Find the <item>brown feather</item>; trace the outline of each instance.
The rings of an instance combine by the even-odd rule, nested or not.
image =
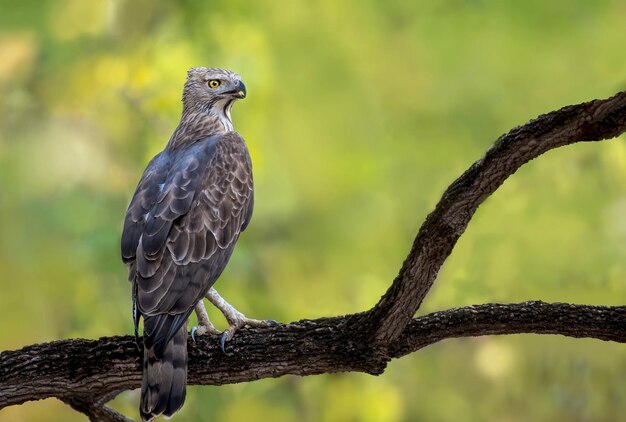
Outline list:
[[[183,117],[164,150],[150,161],[139,182],[126,214],[121,242],[122,258],[126,264],[133,287],[133,301],[144,320],[144,374],[141,403],[142,419],[147,420],[161,414],[171,415],[182,406],[185,396],[187,319],[197,303],[203,298],[225,268],[238,238],[251,219],[254,198],[251,162],[245,142],[233,129],[229,117],[218,115],[210,108],[216,99],[206,86],[206,74],[218,74],[238,81],[239,76],[221,69],[194,68],[190,71],[183,95]],[[135,330],[139,318],[135,317]]]

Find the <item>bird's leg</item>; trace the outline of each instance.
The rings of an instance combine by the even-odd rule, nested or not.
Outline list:
[[[198,326],[194,326],[191,331],[191,335],[193,340],[195,341],[195,335],[202,335],[208,332],[212,334],[220,334],[220,331],[216,329],[210,321],[206,310],[204,304],[203,300],[200,300],[195,307],[195,311],[197,316],[198,322]]]
[[[223,299],[215,289],[211,288],[206,297],[210,302],[222,312],[229,324],[229,327],[221,334],[220,341],[220,345],[223,352],[225,353],[225,343],[232,339],[236,331],[245,326],[256,327],[268,327],[277,325],[278,323],[273,320],[259,320],[248,318]]]

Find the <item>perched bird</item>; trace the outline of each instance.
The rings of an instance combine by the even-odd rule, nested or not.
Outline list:
[[[246,98],[246,88],[239,75],[225,69],[197,67],[189,70],[183,93],[183,111],[181,120],[163,151],[152,159],[143,173],[126,213],[121,242],[122,258],[128,269],[129,280],[132,284],[133,312],[136,338],[138,334],[139,319],[143,318],[143,334],[144,354],[140,409],[142,420],[149,421],[161,414],[170,416],[182,407],[185,399],[187,371],[187,321],[194,308],[198,315],[199,326],[194,328],[192,335],[217,332],[208,319],[202,299],[206,297],[223,312],[230,325],[221,338],[221,347],[241,326],[269,326],[274,322],[248,319],[222,299],[212,287],[226,266],[239,236],[249,223],[253,209],[253,185],[251,161],[245,141],[233,128],[231,110],[235,100]]]

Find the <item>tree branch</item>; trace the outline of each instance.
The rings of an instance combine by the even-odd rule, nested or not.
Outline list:
[[[90,421],[111,422],[133,422],[132,419],[128,418],[107,406],[101,403],[97,404],[74,398],[61,399],[75,410],[86,415]],[[115,392],[115,395],[120,392]]]
[[[477,207],[523,164],[551,149],[578,142],[595,141],[617,136],[626,130],[626,91],[611,98],[566,107],[542,116],[500,137],[483,158],[475,163],[448,188],[432,213],[426,218],[400,271],[389,289],[376,306],[367,312],[310,321],[306,320],[270,328],[242,330],[227,346],[227,356],[220,352],[217,337],[207,336],[189,344],[189,383],[219,385],[287,375],[306,375],[351,371],[381,374],[390,359],[400,357],[447,338],[500,334],[531,333],[586,337],[626,343],[626,306],[614,307],[527,302],[518,304],[488,304],[452,309],[412,318],[431,287],[439,270],[468,224]],[[96,340],[74,339],[27,346],[19,350],[0,352],[0,408],[33,400],[56,397],[95,420],[125,421],[125,417],[103,405],[119,392],[140,387],[142,351],[138,350],[131,335]]]
[[[445,339],[461,337],[528,333],[541,334],[554,334],[577,338],[591,338],[622,343],[626,342],[626,306],[617,306],[613,307],[603,306],[577,305],[562,303],[547,303],[539,301],[531,301],[517,304],[492,304],[476,305],[432,313],[412,320],[390,351],[390,357],[398,358]]]
[[[447,189],[435,209],[426,219],[419,231],[409,254],[391,286],[372,311],[367,324],[372,326],[374,342],[384,347],[398,338],[412,318],[432,286],[440,268],[452,251],[457,241],[465,230],[478,206],[494,193],[503,182],[525,163],[554,148],[581,142],[600,141],[618,136],[626,130],[626,90],[608,99],[592,101],[567,107],[542,115],[522,126],[515,128],[499,138],[491,148]]]
[[[326,373],[356,371],[379,375],[384,369],[384,362],[372,360],[370,346],[362,341],[368,334],[364,326],[356,325],[362,314],[302,321],[271,328],[243,330],[227,345],[227,356],[220,351],[217,336],[201,337],[197,343],[189,342],[189,385],[218,385],[251,381],[264,378],[274,378],[289,374],[302,376]],[[72,339],[28,346],[16,351],[5,351],[0,354],[0,407],[56,396],[81,412],[95,417],[111,410],[100,405],[103,397],[140,386],[142,374],[141,355],[132,336],[102,337],[97,340]],[[607,341],[626,342],[626,307],[611,307],[535,302],[516,304],[488,304],[458,308],[433,313],[413,319],[389,353],[391,358],[398,358],[447,338],[501,334],[534,333],[594,338]]]

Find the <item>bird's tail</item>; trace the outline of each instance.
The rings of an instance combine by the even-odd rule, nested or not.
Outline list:
[[[143,377],[141,392],[140,413],[143,421],[150,421],[161,414],[171,416],[182,407],[185,400],[186,392],[187,368],[187,323],[185,322],[178,330],[165,346],[160,357],[154,344],[148,347],[144,344]],[[151,317],[147,317],[144,321],[144,331],[150,324]]]

